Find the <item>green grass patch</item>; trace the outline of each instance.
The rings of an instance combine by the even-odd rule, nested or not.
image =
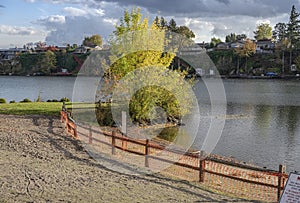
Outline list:
[[[62,105],[62,103],[60,102],[51,103],[45,102],[33,102],[29,103],[16,103],[4,104],[0,104],[0,114],[4,114],[23,115],[42,115],[59,116]]]

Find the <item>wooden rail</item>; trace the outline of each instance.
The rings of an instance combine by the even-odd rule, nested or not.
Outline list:
[[[61,114],[61,121],[65,123],[67,130],[74,138],[79,139],[77,129],[77,125],[84,129],[88,130],[88,135],[80,133],[80,135],[88,138],[88,143],[92,144],[95,142],[101,143],[112,147],[111,153],[114,155],[116,154],[116,149],[122,150],[135,155],[145,156],[144,163],[145,167],[150,167],[150,163],[149,160],[152,159],[172,164],[189,169],[198,171],[199,177],[199,182],[204,182],[206,174],[211,174],[222,177],[227,178],[234,180],[257,185],[273,188],[277,188],[277,199],[279,200],[282,191],[284,187],[285,181],[287,180],[288,176],[285,171],[285,167],[281,165],[280,166],[278,171],[241,164],[210,157],[203,159],[201,154],[187,153],[183,151],[173,149],[169,149],[162,145],[147,139],[148,140],[139,140],[127,137],[122,134],[123,133],[119,134],[115,131],[108,133],[93,129],[89,126],[78,124],[68,116],[68,115],[64,105]],[[206,165],[209,163],[214,163],[222,166],[226,166],[236,168],[240,170],[248,170],[258,172],[267,176],[277,177],[278,179],[277,184],[272,184],[255,180],[248,179],[244,177],[239,177],[235,176],[222,172],[215,171],[211,169]],[[170,153],[187,156],[187,157],[197,159],[199,164],[198,166],[191,165],[186,163],[174,162],[165,158],[154,156],[150,154],[150,149],[163,150]],[[102,135],[111,138],[111,143],[106,142],[93,137],[93,133],[101,134]],[[139,146],[145,149],[141,151],[136,151],[133,149],[129,149],[126,147],[128,142]],[[125,144],[119,146],[116,144],[118,140]]]

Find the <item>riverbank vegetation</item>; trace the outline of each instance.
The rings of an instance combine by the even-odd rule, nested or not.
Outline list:
[[[0,104],[0,114],[19,115],[42,115],[55,116],[59,116],[60,111],[62,107],[62,103],[60,102],[28,102],[24,103],[10,103]]]

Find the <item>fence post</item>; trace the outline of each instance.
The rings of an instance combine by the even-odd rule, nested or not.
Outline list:
[[[127,133],[127,115],[125,111],[123,111],[121,112],[122,122],[121,130],[122,134],[122,137],[125,138]],[[127,142],[126,140],[122,140],[122,148],[123,150],[127,149]]]
[[[67,110],[66,109],[65,101],[63,101],[62,110],[63,111]]]
[[[92,144],[93,139],[92,134],[92,127],[93,126],[89,125],[89,144]]]
[[[112,154],[115,155],[116,154],[115,147],[115,143],[116,145],[115,141],[116,131],[112,131]]]
[[[146,139],[145,146],[145,167],[149,167],[149,156],[148,158],[149,152],[149,139]]]
[[[60,114],[61,123],[65,122],[64,121],[63,111],[61,111]]]
[[[204,176],[205,170],[205,162],[204,153],[205,152],[201,151],[199,157],[199,182],[204,182],[204,180],[205,174]]]
[[[64,116],[65,120],[64,118],[65,124],[64,122],[65,126],[65,127],[68,131],[68,117],[65,113]]]
[[[77,131],[77,126],[74,122],[74,127],[73,132],[76,139],[79,139]]]
[[[279,201],[281,196],[281,191],[283,183],[283,175],[286,171],[286,167],[283,165],[279,165],[279,169],[278,180],[277,197],[277,201]]]

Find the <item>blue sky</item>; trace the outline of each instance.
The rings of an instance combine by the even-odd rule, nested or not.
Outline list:
[[[157,15],[163,15],[167,20],[174,18],[179,25],[187,25],[195,32],[196,36],[195,42],[209,41],[212,36],[218,37],[223,40],[226,34],[233,32],[240,34],[243,33],[251,37],[257,25],[262,22],[270,23],[272,27],[278,22],[288,22],[288,18],[292,5],[296,6],[297,10],[300,10],[300,5],[299,0],[291,0],[287,1],[277,0],[176,0],[169,1],[153,0],[107,0],[103,1],[97,0],[0,0],[0,48],[16,47],[21,47],[26,43],[42,41],[46,41],[48,45],[62,45],[66,43],[75,43],[80,44],[85,36],[96,34],[101,34],[105,40],[114,29],[114,24],[118,22],[123,13],[124,9],[129,9],[134,6],[141,7],[144,14],[153,18]]]

